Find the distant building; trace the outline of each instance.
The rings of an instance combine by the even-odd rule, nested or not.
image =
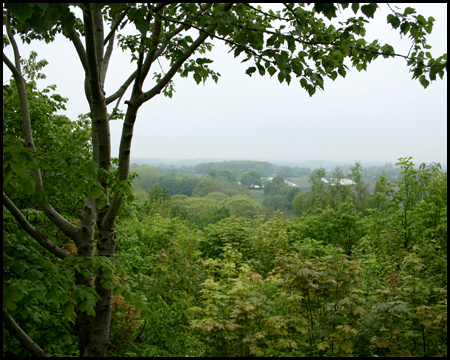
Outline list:
[[[287,185],[292,186],[298,187],[298,185],[297,185],[292,182],[285,179],[284,180],[284,181]],[[268,181],[272,181],[273,179],[273,177],[267,177],[266,180]]]
[[[356,184],[355,182],[349,179],[340,179],[340,184],[343,185],[352,185]],[[323,178],[320,180],[326,183],[331,183],[332,187],[333,186],[335,185],[337,180],[335,179],[327,179]]]

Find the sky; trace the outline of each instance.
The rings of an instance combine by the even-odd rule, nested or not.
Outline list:
[[[412,156],[415,163],[428,162],[447,163],[447,74],[425,89],[412,76],[403,58],[388,59],[380,58],[368,65],[367,72],[351,69],[345,78],[325,79],[325,92],[318,91],[312,98],[301,88],[298,78],[293,77],[290,85],[279,83],[277,77],[261,77],[257,73],[250,77],[244,73],[252,61],[241,64],[242,58],[234,58],[227,47],[219,41],[213,41],[215,46],[210,54],[204,55],[214,60],[210,67],[222,75],[216,85],[212,79],[197,86],[191,75],[187,78],[174,77],[176,93],[172,99],[159,95],[143,105],[138,112],[131,152],[133,158],[193,159],[200,158],[287,161],[321,160],[350,162],[359,161],[383,161],[395,163],[398,158]],[[50,62],[44,71],[48,78],[37,83],[41,89],[50,84],[57,84],[57,93],[69,99],[65,115],[75,120],[79,114],[89,112],[84,93],[84,74],[73,45],[61,37],[53,43],[35,42],[29,45],[18,43],[22,58],[27,56],[31,50],[37,51],[39,59],[44,58]],[[390,9],[384,4],[380,4],[380,8],[367,26],[367,40],[377,40],[393,45],[396,53],[407,55],[410,47],[409,39],[403,38],[385,22]],[[428,39],[434,57],[447,52],[447,4],[427,4],[412,4],[419,14],[436,18],[433,32]],[[113,94],[135,69],[128,54],[116,47],[110,63],[105,88],[107,95]],[[111,126],[112,156],[118,157],[122,121],[112,121]],[[3,65],[3,84],[10,78],[10,71]],[[3,51],[13,61],[11,46]],[[343,14],[351,17],[353,13],[349,8]],[[144,91],[150,89],[154,84],[147,82]],[[165,72],[168,68],[162,61],[161,66]],[[129,99],[129,92],[124,95],[124,100]]]

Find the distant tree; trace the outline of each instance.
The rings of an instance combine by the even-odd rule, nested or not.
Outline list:
[[[147,193],[157,182],[160,177],[160,172],[158,168],[152,167],[146,164],[140,165],[134,164],[130,165],[130,171],[134,172],[138,175],[132,184],[136,187],[138,187]]]
[[[258,205],[252,198],[246,195],[237,195],[226,199],[222,201],[223,206],[229,209],[232,215],[240,217],[252,218],[255,214],[256,208],[257,210]]]
[[[192,195],[195,197],[203,197],[209,194],[209,193],[216,192],[220,191],[220,190],[216,183],[210,178],[204,176],[197,185],[194,190]]]
[[[312,171],[309,181],[311,185],[311,190],[308,195],[306,209],[307,207],[308,212],[315,212],[319,209],[325,209],[328,204],[327,191],[327,187],[326,183],[322,180],[326,175],[326,171],[323,167]]]
[[[228,196],[222,192],[213,192],[206,195],[206,198],[210,198],[216,200],[220,202],[228,198]]]
[[[299,216],[304,212],[305,212],[307,208],[306,205],[306,201],[307,193],[305,192],[300,192],[298,193],[297,193],[293,200],[292,205],[297,215]]]
[[[266,207],[271,208],[275,210],[279,210],[283,212],[285,212],[289,211],[293,209],[292,205],[285,196],[284,196],[280,194],[277,194],[273,195],[268,195],[263,201],[262,205]]]
[[[253,188],[256,186],[261,187],[262,185],[262,180],[261,173],[257,171],[253,170],[252,171],[243,173],[240,178],[240,181],[243,186],[249,188]]]
[[[368,201],[370,194],[368,190],[369,184],[366,184],[363,180],[362,166],[359,162],[355,162],[355,165],[350,168],[350,172],[348,173],[348,177],[355,183],[352,187],[352,191],[354,202],[355,207],[357,211],[364,213],[368,206]]]

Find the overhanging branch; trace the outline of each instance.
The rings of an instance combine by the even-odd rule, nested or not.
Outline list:
[[[49,355],[32,340],[20,327],[8,313],[7,310],[3,310],[3,321],[7,329],[16,337],[23,347],[30,351],[33,356],[42,357],[49,357]]]
[[[65,251],[48,239],[48,237],[31,225],[22,213],[9,198],[4,192],[3,195],[3,203],[6,207],[11,213],[22,228],[38,242],[42,246],[56,256],[61,259],[69,257],[73,257],[75,256]]]

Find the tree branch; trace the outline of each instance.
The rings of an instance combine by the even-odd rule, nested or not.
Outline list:
[[[190,25],[186,23],[182,23],[180,26],[171,33],[165,35],[164,41],[154,55],[148,53],[142,67],[142,72],[148,74],[151,66],[155,59],[159,57],[163,52],[168,44],[169,44],[171,39],[185,29],[185,25]],[[137,75],[137,71],[134,71],[119,89],[113,95],[106,97],[106,103],[107,105],[114,101],[123,95],[126,91],[129,86],[133,81]],[[202,9],[199,14],[203,13],[212,6],[212,3],[206,5],[205,9]],[[158,6],[157,8],[153,9],[153,11],[156,11],[163,6]]]
[[[114,40],[115,34],[114,32],[109,42],[103,58],[103,62],[102,66],[101,77],[103,79],[106,79],[106,75],[110,59],[113,50],[114,44]],[[104,84],[104,80],[103,80],[102,84]]]
[[[22,345],[25,348],[34,356],[41,357],[49,357],[49,355],[41,348],[25,333],[8,313],[4,308],[3,313],[3,321],[6,327],[18,340]]]
[[[14,77],[18,76],[19,77],[23,76],[21,74],[14,64],[10,61],[8,57],[3,53],[3,61],[8,67],[12,73]]]
[[[284,18],[273,15],[270,14],[263,11],[252,6],[248,3],[244,3],[242,4],[252,9],[257,12],[258,12],[268,17],[270,17],[279,20],[287,21],[291,21],[293,19]]]
[[[13,49],[14,56],[15,62],[15,66],[20,74],[21,74],[20,56],[18,48],[11,30],[10,18],[11,18],[9,10],[7,10],[6,15],[6,29],[9,40]]]
[[[32,131],[30,114],[25,83],[20,69],[20,55],[16,46],[14,51],[15,55],[15,61],[19,66],[14,67],[7,57],[4,54],[3,59],[12,72],[15,80],[18,91],[22,116],[22,129],[26,147],[34,152],[36,151]],[[47,217],[67,235],[72,237],[76,232],[76,227],[66,220],[55,210],[49,205],[45,205],[40,201],[39,203]],[[34,168],[32,169],[37,186],[43,190],[43,183],[40,170],[39,168]],[[11,44],[16,44],[10,27],[9,17],[7,17],[6,24],[6,28]]]
[[[42,246],[56,256],[61,259],[74,256],[67,252],[62,249],[48,239],[48,237],[31,225],[22,213],[9,198],[4,192],[3,194],[3,203],[6,207],[11,213],[22,228],[38,242]]]
[[[191,45],[187,51],[182,55],[182,57],[175,62],[164,77],[150,90],[140,95],[136,100],[138,104],[142,104],[161,92],[161,91],[173,77],[181,66],[195,51],[206,39],[210,34],[204,30],[195,41]]]
[[[131,6],[125,9],[125,10],[118,20],[114,24],[107,36],[105,38],[103,42],[103,45],[106,45],[109,40],[114,34],[117,29],[125,17],[128,12],[131,8]]]
[[[99,11],[95,11],[97,12],[92,12],[92,25],[94,44],[96,57],[96,61],[99,80],[101,88],[103,92],[103,88],[106,71],[103,71],[104,59],[104,44],[103,46],[104,33],[102,13]]]
[[[107,105],[114,101],[123,95],[126,91],[129,86],[133,81],[136,77],[137,73],[137,71],[134,71],[129,77],[122,85],[117,92],[105,99]]]
[[[91,95],[91,101],[97,103],[101,102],[103,97],[103,93],[101,87],[99,79],[99,74],[97,65],[98,61],[95,40],[94,28],[93,21],[94,21],[92,12],[89,4],[88,4],[85,12],[83,12],[84,17],[86,46],[88,71],[89,77],[89,83]]]
[[[162,8],[157,11],[159,16],[155,16],[155,21],[152,36],[151,36],[154,49],[148,53],[144,62],[138,71],[139,75],[137,80],[139,84],[139,88],[141,89],[150,69],[151,65],[156,57],[155,56],[157,49],[158,44],[161,34],[162,22],[161,18]]]
[[[68,31],[69,37],[72,42],[73,43],[79,57],[81,63],[85,72],[85,73],[87,77],[89,72],[88,67],[86,53],[82,43],[74,27],[73,27],[69,30]]]

